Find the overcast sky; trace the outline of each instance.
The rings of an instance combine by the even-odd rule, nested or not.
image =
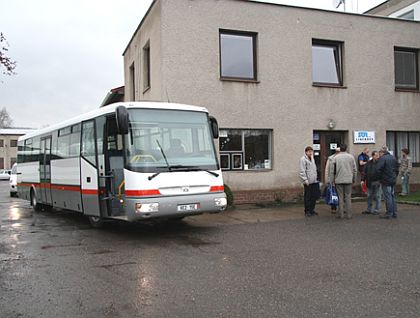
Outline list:
[[[0,0],[0,31],[4,33],[9,43],[9,56],[17,62],[16,76],[7,76],[0,73],[0,108],[6,107],[12,117],[15,127],[29,127],[38,128],[64,120],[99,107],[107,92],[112,88],[124,85],[123,76],[123,62],[122,53],[153,0],[40,0],[35,1],[19,0]],[[302,6],[307,6],[334,10],[333,0],[290,0],[276,1],[264,0],[270,2]],[[384,0],[346,0],[346,12],[364,12]],[[343,11],[342,5],[338,10]]]

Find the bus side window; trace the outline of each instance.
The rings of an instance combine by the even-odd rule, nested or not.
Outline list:
[[[94,125],[94,121],[92,120],[90,121],[84,122],[82,126],[82,147],[81,156],[82,156],[92,164],[96,167],[95,141],[96,143],[95,136]]]

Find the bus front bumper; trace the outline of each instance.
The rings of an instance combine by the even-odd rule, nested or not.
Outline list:
[[[150,198],[130,197],[126,198],[124,203],[126,214],[128,221],[132,221],[159,218],[178,218],[206,213],[217,213],[225,210],[227,206],[226,196],[224,192],[218,192],[214,193],[199,194],[184,196],[177,196],[155,197]]]

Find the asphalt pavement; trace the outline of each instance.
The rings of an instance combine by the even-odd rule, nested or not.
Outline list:
[[[365,207],[365,202],[353,202],[353,220],[336,219],[324,203],[317,206],[318,216],[305,219],[301,205],[286,205],[267,208],[243,207],[218,214],[191,217],[179,222],[165,222],[154,224],[137,224],[113,223],[100,230],[92,229],[82,215],[62,210],[40,212],[36,224],[32,226],[33,214],[28,202],[8,196],[7,183],[0,183],[0,317],[268,317],[420,317],[420,206],[399,205],[399,218],[395,220],[383,220],[374,216],[361,214]]]

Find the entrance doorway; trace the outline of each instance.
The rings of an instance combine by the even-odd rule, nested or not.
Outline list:
[[[325,177],[325,168],[326,162],[329,156],[335,153],[335,149],[342,143],[347,139],[347,131],[314,131],[313,134],[314,156],[317,167],[318,173],[318,180],[324,183],[326,182]]]

